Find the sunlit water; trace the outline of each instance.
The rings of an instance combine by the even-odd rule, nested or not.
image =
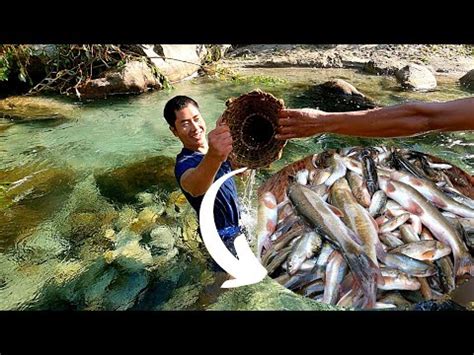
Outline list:
[[[437,100],[442,101],[471,96],[466,92],[461,90],[454,79],[439,77],[437,91],[426,93],[406,92],[399,90],[394,78],[361,74],[352,70],[318,69],[248,69],[241,72],[244,76],[263,75],[283,79],[279,81],[257,83],[253,80],[235,82],[214,80],[209,78],[198,78],[175,85],[174,89],[148,93],[139,96],[117,97],[91,103],[76,103],[80,115],[73,120],[23,123],[14,125],[0,132],[0,171],[6,171],[25,167],[28,175],[43,171],[47,168],[56,168],[69,171],[72,178],[59,178],[52,194],[45,201],[40,194],[31,199],[22,213],[20,200],[16,210],[5,208],[1,210],[3,221],[15,221],[15,224],[4,222],[0,227],[0,250],[6,254],[12,253],[18,241],[35,233],[39,221],[44,226],[53,214],[57,219],[72,190],[92,174],[97,174],[154,156],[175,157],[181,148],[181,143],[170,131],[162,115],[163,108],[168,99],[176,95],[192,96],[198,102],[209,131],[214,127],[216,120],[225,109],[226,100],[257,88],[267,91],[284,100],[287,108],[309,107],[312,103],[306,92],[313,85],[335,78],[344,78],[381,105],[391,105],[411,100],[430,101]],[[472,132],[427,134],[423,136],[393,139],[360,139],[325,134],[310,138],[290,141],[286,146],[281,160],[272,164],[270,168],[261,170],[246,178],[247,182],[239,185],[244,208],[242,221],[250,231],[255,228],[256,187],[265,179],[287,164],[326,149],[346,146],[391,144],[436,155],[458,166],[472,174],[474,170],[474,141]],[[6,275],[0,275],[0,291],[13,281]],[[84,255],[67,256],[63,263],[80,260]],[[151,289],[152,283],[147,275],[142,283]],[[0,261],[0,269],[9,267],[8,261]],[[0,181],[6,190],[11,182]],[[16,266],[29,265],[26,259]],[[10,218],[12,213],[18,213],[18,218]],[[32,279],[31,284],[40,282]],[[170,283],[171,288],[177,285]]]

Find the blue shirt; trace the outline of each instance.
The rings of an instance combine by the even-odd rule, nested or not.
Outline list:
[[[240,232],[239,223],[240,215],[239,202],[235,182],[233,178],[228,178],[221,186],[216,196],[214,207],[214,218],[219,235],[224,239],[228,237],[232,237]],[[179,185],[183,193],[189,202],[196,211],[199,217],[199,211],[204,195],[194,197],[184,190],[181,185],[180,180],[182,176],[188,169],[197,167],[205,156],[201,152],[195,151],[185,148],[183,148],[181,152],[177,155],[175,169],[175,175]],[[215,181],[232,170],[230,163],[226,160],[218,170],[214,180]]]

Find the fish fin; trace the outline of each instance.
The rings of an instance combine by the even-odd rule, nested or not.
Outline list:
[[[379,241],[377,241],[375,247],[377,259],[378,259],[382,262],[384,262],[385,259],[387,254],[383,247],[381,242]]]
[[[364,304],[365,308],[373,308],[376,302],[377,280],[379,278],[380,270],[368,256],[367,254],[363,252],[357,255],[353,254],[346,254],[345,257],[348,264],[352,272],[356,286],[360,287],[364,295]]]
[[[456,276],[461,276],[467,273],[468,273],[472,276],[474,276],[474,261],[470,255],[466,255],[464,256],[463,256],[459,259],[455,261],[455,264]]]
[[[386,192],[392,193],[390,192],[395,192],[396,190],[395,186],[394,186],[390,181],[389,179],[386,185],[386,190],[387,190]]]
[[[433,259],[435,255],[435,251],[433,250],[428,250],[421,254],[421,255],[424,259],[425,260],[431,260]]]
[[[285,194],[284,198],[281,202],[277,204],[277,210],[279,210],[287,204],[290,203],[290,200],[286,194]]]
[[[435,196],[432,200],[432,202],[439,208],[444,209],[449,206],[447,204],[447,203],[441,199],[436,197]]]
[[[372,223],[377,232],[378,235],[379,232],[379,227],[375,220],[372,216],[368,215],[370,218],[370,220]]]
[[[409,208],[408,210],[413,214],[419,216],[423,213],[423,210],[419,204],[414,201],[410,201]]]
[[[344,216],[344,214],[341,210],[334,206],[330,204],[326,203],[327,207],[332,210],[333,213],[337,216],[341,218],[345,217]]]

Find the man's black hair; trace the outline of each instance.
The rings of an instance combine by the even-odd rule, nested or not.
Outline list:
[[[176,111],[178,111],[186,107],[187,105],[192,104],[197,108],[200,108],[197,102],[191,98],[183,95],[179,95],[174,97],[167,102],[164,108],[164,117],[168,123],[171,127],[175,128],[176,115]]]

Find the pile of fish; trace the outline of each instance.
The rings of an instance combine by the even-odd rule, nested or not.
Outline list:
[[[354,309],[374,309],[389,308],[408,309],[416,303],[425,300],[443,300],[461,283],[474,276],[474,260],[471,255],[474,248],[474,200],[461,191],[473,191],[471,177],[458,168],[425,154],[404,149],[381,147],[354,147],[323,152],[307,158],[271,178],[259,191],[257,238],[257,254],[270,276],[289,289],[320,302]]]

